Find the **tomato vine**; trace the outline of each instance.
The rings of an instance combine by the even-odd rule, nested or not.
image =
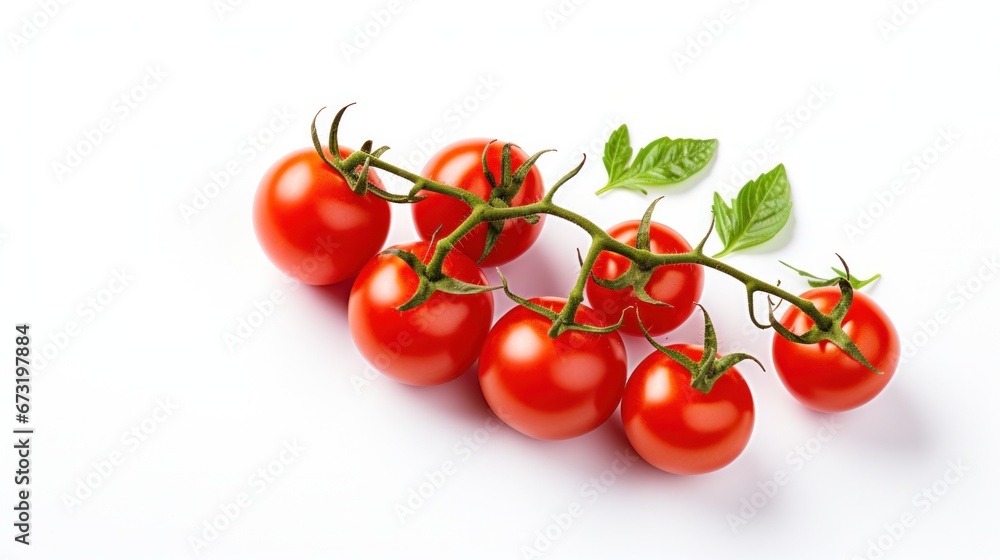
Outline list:
[[[409,309],[424,303],[435,291],[463,294],[501,289],[517,303],[549,318],[552,323],[548,335],[554,339],[567,330],[601,333],[618,329],[629,309],[625,310],[617,324],[608,327],[575,322],[588,278],[612,289],[631,287],[641,299],[654,270],[663,265],[693,264],[716,270],[742,283],[746,292],[749,317],[758,329],[772,329],[780,336],[795,343],[811,345],[828,340],[874,373],[882,373],[870,363],[843,328],[842,323],[853,299],[853,289],[846,263],[844,276],[835,281],[841,292],[839,301],[830,312],[824,313],[810,301],[755,277],[705,253],[704,248],[721,210],[717,202],[708,232],[692,250],[684,253],[656,254],[649,250],[648,241],[651,216],[659,198],[650,204],[640,223],[636,247],[620,242],[585,217],[554,202],[554,195],[582,169],[587,157],[557,181],[540,201],[519,206],[510,205],[532,165],[549,149],[535,153],[515,169],[511,164],[511,144],[503,144],[500,178],[495,177],[486,164],[486,150],[483,154],[483,171],[493,188],[487,200],[465,190],[429,179],[385,161],[381,157],[389,148],[385,145],[374,150],[371,139],[347,157],[341,155],[338,137],[341,121],[348,105],[338,111],[330,128],[327,152],[321,144],[316,127],[317,113],[311,124],[312,142],[325,163],[341,174],[355,193],[361,195],[368,193],[392,203],[415,203],[423,199],[421,192],[437,193],[460,200],[470,207],[470,214],[457,228],[437,240],[433,254],[426,264],[406,252],[389,250],[405,261],[419,277],[420,285],[413,297],[399,309]],[[535,224],[542,213],[574,223],[592,237],[590,246],[580,259],[581,269],[562,309],[558,313],[535,305],[513,293],[501,274],[502,286],[481,286],[462,282],[446,275],[442,267],[446,257],[460,240],[480,224],[502,225],[506,220],[519,219]],[[698,364],[689,359],[683,364],[701,382],[695,387],[705,393],[710,389],[712,379],[745,355],[730,355],[716,359],[712,351]],[[627,271],[613,280],[599,280],[590,273],[602,250],[617,254],[631,261]],[[807,331],[798,335],[781,325],[774,313],[781,301],[787,302],[809,317],[815,324]],[[406,195],[391,193],[369,182],[369,169],[377,169],[409,181],[413,186]],[[766,294],[768,304],[766,323],[758,319],[754,301],[756,294]],[[500,227],[489,227],[483,258],[489,253],[496,241]],[[646,332],[646,336],[657,349],[664,350]],[[706,311],[706,328],[711,325]]]

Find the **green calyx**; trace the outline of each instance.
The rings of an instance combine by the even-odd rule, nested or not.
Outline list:
[[[601,278],[591,272],[591,279],[598,285],[611,290],[619,290],[630,287],[636,298],[645,303],[662,306],[671,306],[667,304],[651,297],[646,290],[647,285],[656,269],[655,266],[643,265],[631,260],[628,268],[624,273],[611,280]],[[650,231],[652,214],[657,204],[664,197],[658,197],[648,207],[637,229],[636,248],[642,251],[650,251]]]
[[[567,319],[564,314],[555,312],[547,308],[534,303],[512,292],[504,275],[497,269],[502,283],[502,287],[507,297],[519,305],[543,316],[552,321],[553,325],[549,332],[549,337],[556,338],[565,331],[572,330],[595,334],[606,334],[616,331],[624,322],[625,313],[633,308],[629,307],[624,310],[618,322],[612,325],[603,327],[578,323],[574,322],[575,314],[575,308],[573,317]],[[564,309],[569,307],[568,303]]]
[[[457,295],[478,294],[493,291],[501,287],[495,286],[472,284],[447,276],[443,276],[432,280],[427,273],[427,268],[419,257],[412,253],[394,248],[384,250],[382,254],[390,254],[404,261],[418,276],[418,286],[414,293],[409,300],[396,309],[400,311],[406,311],[415,308],[429,300],[432,295],[438,291]]]
[[[703,393],[708,394],[718,379],[727,371],[738,363],[747,360],[753,361],[763,370],[765,369],[761,363],[751,355],[743,353],[732,353],[719,358],[716,355],[718,351],[718,344],[715,330],[708,313],[701,305],[697,304],[703,313],[705,325],[704,340],[704,350],[701,360],[696,362],[687,356],[675,350],[663,346],[655,341],[640,320],[639,324],[645,337],[657,350],[671,358],[691,373],[691,387]]]
[[[876,274],[866,279],[859,279],[848,272],[845,264],[845,271],[831,266],[831,269],[835,275],[833,278],[823,278],[795,267],[779,259],[779,263],[796,272],[800,276],[806,278],[809,285],[814,288],[832,286],[838,284],[841,278],[847,279],[854,290],[859,290],[879,279],[882,274]]]
[[[861,352],[855,343],[843,329],[842,323],[853,301],[853,289],[850,281],[846,277],[841,277],[837,284],[841,291],[841,298],[831,312],[826,316],[829,320],[829,325],[821,326],[818,321],[807,331],[802,334],[794,334],[777,320],[774,313],[779,305],[770,301],[768,314],[770,327],[774,329],[776,333],[792,342],[800,344],[816,344],[822,341],[828,341],[836,345],[858,362],[877,374],[884,373],[873,366]]]
[[[357,194],[362,196],[370,192],[374,195],[393,203],[414,203],[427,197],[412,195],[395,195],[369,183],[369,170],[373,161],[390,149],[387,145],[372,151],[373,144],[371,140],[365,141],[359,151],[346,158],[342,158],[339,149],[338,133],[341,119],[347,108],[354,104],[349,104],[338,111],[331,126],[328,144],[330,152],[329,158],[322,148],[316,128],[316,121],[322,109],[315,114],[311,122],[311,136],[314,147],[325,163],[340,173],[353,191]]]
[[[873,366],[861,352],[855,343],[843,329],[843,322],[852,303],[857,280],[850,274],[850,270],[845,260],[838,253],[837,256],[844,268],[842,275],[835,267],[838,276],[829,283],[821,283],[821,287],[836,284],[841,291],[841,298],[829,314],[820,313],[810,301],[809,306],[796,305],[814,319],[814,325],[803,334],[794,334],[777,320],[775,314],[780,302],[775,303],[769,297],[768,304],[768,315],[769,323],[766,327],[773,328],[777,334],[792,342],[800,344],[816,344],[823,341],[829,341],[837,346],[854,359],[876,374],[884,373]],[[873,278],[861,282],[862,286],[869,283],[881,275],[877,275]],[[786,264],[789,268],[801,272]],[[812,276],[807,273],[802,275]]]
[[[520,190],[532,167],[543,154],[554,150],[542,150],[532,155],[514,170],[512,164],[511,152],[514,145],[506,142],[501,149],[501,178],[499,183],[488,164],[488,155],[490,147],[496,140],[492,140],[484,148],[481,158],[483,173],[492,188],[487,202],[491,208],[503,209],[510,207],[513,199]],[[487,233],[484,248],[478,262],[485,260],[492,251],[502,232],[505,220],[501,219],[488,222]],[[522,217],[528,224],[535,224],[540,219],[536,213]]]

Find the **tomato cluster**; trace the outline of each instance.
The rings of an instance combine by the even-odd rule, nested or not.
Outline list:
[[[275,164],[262,179],[254,204],[254,227],[263,250],[278,268],[308,284],[329,284],[355,278],[347,309],[351,334],[361,355],[389,377],[409,385],[432,385],[451,381],[477,366],[483,396],[496,415],[514,429],[535,439],[568,439],[595,430],[619,409],[626,435],[637,452],[653,466],[672,473],[691,474],[713,471],[731,463],[747,446],[754,426],[754,402],[746,381],[734,366],[720,374],[706,391],[693,387],[693,374],[675,358],[655,349],[628,375],[627,353],[620,333],[632,336],[661,335],[677,328],[691,316],[703,292],[703,268],[694,264],[663,265],[653,270],[640,298],[631,285],[620,289],[606,285],[626,273],[632,261],[617,253],[603,252],[595,259],[585,289],[588,304],[578,306],[573,322],[594,329],[553,332],[553,318],[567,303],[562,297],[535,298],[513,308],[493,324],[493,292],[459,293],[436,291],[419,305],[401,310],[422,287],[420,276],[401,256],[408,252],[427,265],[440,241],[471,215],[469,203],[434,191],[412,205],[413,223],[422,240],[394,246],[394,251],[382,251],[390,223],[389,203],[372,193],[361,195],[311,148],[292,153]],[[848,410],[871,400],[887,384],[898,362],[899,341],[890,320],[869,297],[856,293],[842,326],[882,375],[876,375],[832,343],[798,344],[776,335],[773,344],[773,362],[781,380],[798,401],[820,411]],[[446,147],[430,159],[421,176],[489,199],[496,178],[530,158],[515,145],[503,156],[500,143],[472,138]],[[516,218],[504,221],[494,247],[484,258],[488,224],[481,223],[458,241],[442,262],[442,275],[472,286],[487,286],[481,266],[507,263],[526,252],[538,237],[545,221]],[[643,246],[654,254],[687,253],[692,247],[677,231],[651,221]],[[540,173],[532,166],[508,205],[521,206],[542,200],[545,191]],[[831,286],[802,294],[825,314],[837,304],[841,293]],[[609,237],[636,247],[642,222],[628,221],[608,228]],[[810,329],[813,320],[793,306],[780,323],[797,334]],[[702,346],[672,345],[669,349],[698,362],[707,351]],[[382,188],[374,169],[368,171],[368,184]],[[606,329],[623,316],[619,330]],[[341,158],[352,151],[340,148]]]

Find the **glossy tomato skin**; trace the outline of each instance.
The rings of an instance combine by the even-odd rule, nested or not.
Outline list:
[[[273,165],[262,178],[255,197],[253,213],[255,231],[260,245],[273,264],[287,274],[307,284],[318,285],[332,284],[353,277],[384,244],[388,234],[390,221],[389,203],[371,194],[360,196],[354,193],[340,174],[328,166],[311,147],[287,155]],[[368,180],[375,186],[382,187],[380,180],[371,169]],[[341,147],[342,157],[350,156],[351,150]]]
[[[629,287],[616,291],[601,286],[589,278],[586,288],[587,301],[611,322],[616,322],[627,307],[634,307],[651,335],[658,336],[673,330],[683,323],[695,311],[695,303],[701,298],[704,282],[704,275],[702,266],[690,264],[660,266],[656,269],[646,287],[646,292],[653,298],[671,306],[660,306],[640,301]],[[669,254],[690,252],[692,248],[679,233],[665,225],[655,222],[650,223],[650,250],[656,254]],[[593,269],[594,275],[602,279],[611,280],[618,277],[628,269],[630,261],[623,256],[605,251],[598,256]],[[620,223],[608,229],[607,233],[618,241],[634,247],[640,222],[636,220]],[[629,311],[620,330],[628,335],[643,336],[635,312]]]
[[[474,193],[484,200],[488,199],[492,188],[482,170],[482,154],[490,139],[467,139],[446,146],[432,156],[423,169],[422,175],[430,179]],[[422,239],[430,240],[440,226],[439,237],[451,233],[471,212],[470,206],[461,201],[441,194],[424,192],[426,199],[412,205],[412,214],[417,231]],[[502,232],[490,255],[480,264],[490,266],[506,263],[523,254],[538,239],[546,216],[542,215],[536,224],[529,224],[520,218],[505,221]],[[544,195],[543,179],[536,166],[532,166],[520,190],[511,202],[511,206],[521,206],[539,201]],[[485,247],[487,224],[479,224],[455,246],[475,261],[479,261]],[[497,181],[501,181],[501,155],[503,142],[492,142],[488,151],[487,164]],[[514,145],[511,151],[512,170],[516,170],[529,156]]]
[[[843,323],[844,331],[848,334],[871,364],[884,373],[876,374],[852,358],[835,345],[825,341],[817,344],[805,345],[796,344],[775,334],[772,345],[772,356],[776,372],[788,391],[802,404],[817,411],[834,412],[850,410],[868,402],[882,391],[895,373],[900,358],[900,343],[897,331],[887,314],[866,294],[854,291],[852,304]],[[821,312],[829,313],[841,298],[839,287],[822,287],[802,293],[801,297],[813,302]],[[780,322],[794,333],[801,334],[813,326],[814,322],[796,307],[789,307]]]
[[[746,448],[752,433],[755,415],[752,395],[742,375],[734,368],[729,369],[717,380],[707,395],[691,387],[691,374],[673,359],[658,351],[654,351],[638,365],[628,380],[621,405],[621,414],[627,437],[637,453],[653,466],[667,472],[686,475],[708,473],[728,465]],[[702,357],[704,348],[680,344],[668,346],[697,361]]]
[[[421,306],[402,312],[395,309],[410,299],[418,286],[418,277],[406,263],[394,255],[379,253],[358,274],[349,297],[348,314],[350,329],[355,345],[367,361],[384,374],[402,383],[420,386],[440,384],[457,378],[474,364],[491,325],[493,316],[493,297],[491,293],[460,295],[436,292]],[[458,252],[451,252],[444,262],[443,271],[447,275],[469,283],[487,285],[487,278],[472,260]],[[427,263],[433,252],[427,242],[414,242],[394,247],[415,254]]]
[[[569,439],[589,432],[606,422],[620,402],[627,372],[627,362],[624,344],[617,332],[602,335],[568,330],[555,339],[549,337],[550,320],[522,306],[516,306],[503,316],[492,329],[483,347],[479,363],[479,378],[482,391],[489,405],[499,418],[521,433],[542,440]],[[582,304],[577,311],[576,321],[584,324],[601,325],[599,315]],[[530,301],[557,312],[565,306],[565,298],[537,298]]]

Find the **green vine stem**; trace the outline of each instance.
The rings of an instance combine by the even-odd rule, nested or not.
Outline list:
[[[750,275],[706,254],[703,249],[712,229],[693,250],[684,253],[658,254],[619,242],[587,218],[555,203],[552,199],[558,190],[582,168],[584,161],[554,184],[541,201],[521,206],[509,206],[510,200],[519,189],[518,174],[508,168],[503,170],[503,181],[495,187],[491,200],[485,200],[470,192],[432,180],[384,161],[379,157],[388,147],[371,150],[371,141],[365,142],[360,150],[345,158],[339,156],[337,136],[341,119],[347,107],[337,113],[331,127],[328,153],[324,152],[317,136],[314,117],[312,124],[313,144],[326,163],[342,174],[355,191],[361,194],[368,192],[394,203],[414,203],[423,199],[422,192],[431,192],[462,200],[471,208],[470,214],[454,231],[437,241],[434,253],[427,265],[417,272],[425,275],[430,284],[439,283],[444,277],[442,266],[445,258],[459,240],[480,224],[520,218],[525,220],[543,213],[572,223],[591,235],[592,242],[583,260],[580,273],[561,312],[553,319],[549,334],[553,339],[568,330],[592,330],[592,326],[575,324],[576,311],[583,302],[585,285],[594,263],[601,252],[606,251],[624,256],[632,262],[628,274],[635,266],[640,273],[648,273],[662,265],[692,264],[707,267],[729,276],[742,283],[746,291],[750,318],[754,325],[761,329],[773,328],[777,334],[795,342],[807,345],[828,339],[875,373],[881,373],[869,363],[842,328],[841,323],[852,298],[852,289],[849,282],[839,282],[843,294],[840,304],[829,314],[823,313],[810,301]],[[813,320],[814,326],[806,333],[796,334],[786,330],[774,316],[776,306],[771,303],[771,297],[785,301],[798,308]],[[371,167],[410,181],[414,185],[407,195],[392,194],[368,184],[367,172]],[[769,302],[768,321],[764,323],[757,319],[754,307],[754,296],[759,293],[767,294]],[[524,163],[529,167],[543,152],[539,152]],[[643,218],[647,223],[651,215],[652,206]]]

